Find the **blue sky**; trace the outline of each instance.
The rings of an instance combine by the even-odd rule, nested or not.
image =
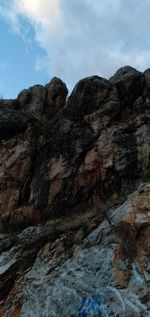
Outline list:
[[[45,0],[0,0],[0,36],[1,40],[0,53],[0,97],[9,98],[15,98],[22,89],[27,88],[32,85],[40,83],[45,85],[53,76],[57,76],[65,81],[70,91],[79,79],[87,76],[96,74],[100,76],[108,78],[120,67],[128,64],[142,71],[150,66],[150,38],[149,34],[150,16],[150,0]]]

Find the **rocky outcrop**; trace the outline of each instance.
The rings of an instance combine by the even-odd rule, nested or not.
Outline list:
[[[66,85],[55,76],[47,86],[37,85],[22,91],[15,100],[0,100],[0,317],[40,317],[44,316],[69,317],[99,317],[114,316],[122,317],[149,317],[149,291],[148,287],[150,270],[149,266],[150,186],[150,69],[142,73],[129,66],[121,68],[109,81],[96,75],[79,81],[70,96],[67,98],[68,91]]]
[[[96,76],[85,78],[76,85],[70,97],[66,100],[67,92],[66,86],[60,79],[55,78],[46,86],[37,85],[21,92],[15,100],[1,100],[0,105],[0,145],[1,149],[0,168],[0,208],[1,226],[4,230],[16,227],[25,226],[56,216],[71,213],[73,209],[78,209],[83,205],[97,201],[102,206],[112,206],[119,203],[130,192],[148,175],[150,158],[150,116],[149,69],[142,74],[131,67],[127,66],[122,68],[109,80]]]
[[[65,104],[66,97],[68,93],[68,91],[66,85],[59,79],[55,77],[54,77],[49,84],[48,84],[44,87],[41,85],[36,85],[28,89],[26,89],[21,92],[20,93],[17,98],[17,102],[20,103],[21,109],[25,109],[31,113],[37,119],[41,122],[43,123],[48,120],[50,120]]]
[[[4,237],[1,240],[1,250],[3,250],[0,259],[0,297],[1,303],[0,312],[0,316],[31,317],[51,316],[62,317],[94,317],[92,316],[100,317],[116,316],[123,317],[148,317],[150,306],[149,290],[150,270],[149,254],[150,250],[150,184],[144,184],[139,187],[138,191],[134,192],[123,205],[115,209],[108,209],[103,220],[100,225],[85,238],[76,239],[81,229],[69,230],[65,233],[61,233],[57,240],[52,233],[50,224],[27,228],[21,233],[14,236]],[[90,223],[94,221],[91,217]]]

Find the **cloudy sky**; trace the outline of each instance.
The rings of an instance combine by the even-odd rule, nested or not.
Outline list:
[[[61,77],[67,84],[70,91],[78,80],[84,77],[95,74],[108,78],[120,67],[124,65],[131,65],[140,70],[144,70],[150,66],[150,38],[149,34],[150,20],[150,0],[45,0],[0,0],[0,37],[1,41],[0,48],[0,97],[9,98],[15,97],[21,89],[25,88],[37,83],[45,84],[54,76]]]

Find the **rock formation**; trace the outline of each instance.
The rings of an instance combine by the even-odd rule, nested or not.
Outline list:
[[[78,82],[70,96],[67,98],[68,91],[66,86],[59,78],[53,78],[47,86],[37,85],[22,91],[15,100],[0,100],[0,252],[0,316],[16,317],[53,316],[59,317],[126,316],[149,316],[148,308],[149,255],[150,189],[148,183],[150,179],[150,69],[142,73],[127,65],[118,71],[109,80],[96,76],[88,77]],[[118,207],[134,191],[138,189],[122,206]],[[147,182],[147,185],[139,186],[142,182]],[[70,216],[73,224],[68,224]]]

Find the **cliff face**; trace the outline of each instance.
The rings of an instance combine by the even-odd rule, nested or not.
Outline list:
[[[108,80],[95,76],[86,78],[78,82],[69,98],[66,85],[56,77],[46,86],[37,85],[21,92],[15,100],[0,100],[0,265],[0,317],[35,317],[83,317],[130,316],[149,317],[149,258],[150,188],[148,184],[150,177],[150,68],[142,74],[131,67],[127,66],[117,71],[115,75]],[[121,207],[117,207],[135,190],[136,190]],[[142,182],[148,183],[139,187]]]
[[[128,66],[119,70],[109,81],[96,76],[83,79],[76,85],[70,97],[66,101],[67,91],[66,85],[59,79],[55,78],[45,87],[37,85],[21,92],[16,100],[1,100],[0,107],[0,205],[1,227],[7,228],[27,226],[51,217],[71,213],[73,209],[90,202],[97,202],[102,205],[113,205],[119,202],[135,187],[148,172],[150,152],[150,123],[150,70],[141,73]]]
[[[84,224],[77,225],[76,218],[72,219],[70,224],[66,218],[64,224],[57,222],[55,224],[48,223],[44,225],[33,226],[26,229],[20,233],[1,237],[0,242],[1,253],[0,260],[0,317],[107,317],[111,316],[120,317],[149,317],[150,303],[149,290],[150,272],[150,184],[142,185],[134,194],[133,193],[123,205],[116,209],[108,209],[102,222],[96,217],[86,215],[91,232],[88,236],[88,231]]]

